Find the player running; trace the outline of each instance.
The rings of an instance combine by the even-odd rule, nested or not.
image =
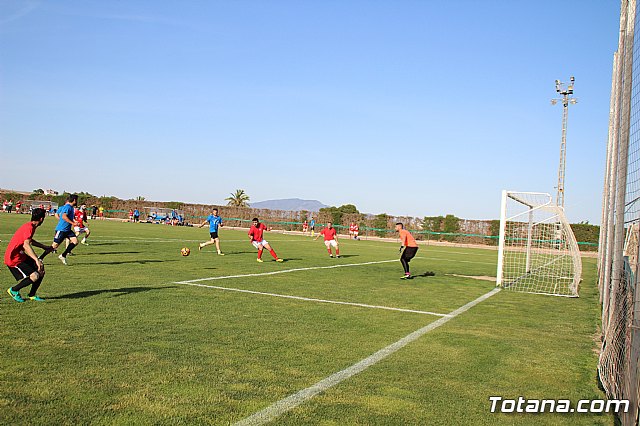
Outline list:
[[[223,226],[223,222],[222,218],[218,214],[218,209],[213,208],[211,216],[210,214],[198,227],[201,228],[208,223],[210,228],[210,241],[198,244],[199,250],[201,251],[203,247],[210,245],[215,243],[218,255],[224,256],[220,249],[220,246],[218,232],[218,228]]]
[[[418,250],[418,246],[414,238],[409,231],[405,230],[402,223],[398,222],[395,226],[395,230],[399,233],[401,244],[400,250],[402,253],[400,260],[404,269],[405,275],[400,279],[412,279],[409,268],[409,263],[416,254]]]
[[[332,253],[331,247],[335,248],[335,257],[340,259],[339,247],[336,229],[332,227],[332,223],[328,222],[326,227],[322,230],[314,240],[315,242],[320,236],[324,236],[324,242],[328,252],[330,259],[334,257]]]
[[[79,209],[75,211],[75,217],[74,232],[78,238],[81,234],[86,234],[81,241],[81,244],[85,245],[89,245],[86,240],[90,235],[90,230],[85,223],[87,221],[86,206],[84,205]]]
[[[37,208],[32,210],[31,220],[23,225],[15,232],[8,245],[4,258],[4,262],[19,283],[6,291],[16,302],[23,302],[25,301],[20,294],[21,289],[31,285],[31,288],[28,294],[29,299],[35,301],[44,301],[36,293],[45,275],[44,265],[41,259],[36,255],[32,246],[44,249],[46,253],[52,251],[53,247],[42,244],[32,238],[37,228],[44,222],[46,215],[44,209]]]
[[[262,253],[264,248],[266,248],[277,262],[283,262],[283,259],[279,258],[278,257],[267,241],[263,239],[263,232],[268,230],[266,226],[262,223],[260,223],[258,218],[252,218],[252,225],[248,233],[250,239],[253,246],[258,249],[258,253],[257,262],[263,263],[263,260],[261,259]]]
[[[59,222],[55,229],[54,239],[52,245],[53,251],[67,238],[69,238],[70,243],[64,252],[60,255],[58,257],[64,265],[68,265],[66,258],[69,253],[77,246],[78,242],[76,235],[72,229],[74,225],[73,219],[75,218],[75,210],[74,208],[77,204],[78,197],[77,194],[72,194],[68,196],[67,201],[63,206],[58,209],[55,215]],[[39,256],[42,260],[50,251],[46,251]]]

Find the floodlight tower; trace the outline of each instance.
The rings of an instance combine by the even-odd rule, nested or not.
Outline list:
[[[564,208],[564,186],[565,174],[566,152],[566,139],[568,110],[568,104],[577,104],[577,99],[572,97],[575,79],[572,75],[570,78],[570,83],[565,90],[563,87],[565,85],[559,80],[555,80],[556,92],[563,97],[561,98],[556,98],[551,100],[551,104],[554,105],[561,100],[563,107],[562,136],[560,148],[560,161],[558,175],[558,180],[556,205]]]

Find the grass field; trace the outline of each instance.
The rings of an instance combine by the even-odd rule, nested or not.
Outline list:
[[[46,258],[46,276],[39,293],[47,301],[16,303],[5,292],[16,281],[4,266],[0,302],[0,424],[234,424],[359,362],[435,321],[448,320],[395,352],[285,412],[272,423],[289,425],[500,424],[614,424],[611,415],[559,414],[490,414],[489,396],[579,400],[604,398],[596,385],[595,335],[599,319],[594,259],[583,259],[585,274],[579,299],[557,298],[501,291],[453,318],[444,316],[495,289],[493,282],[449,275],[495,276],[496,251],[490,250],[424,246],[411,264],[415,279],[403,282],[397,243],[341,240],[341,259],[330,259],[322,243],[303,236],[269,233],[265,235],[284,262],[276,264],[265,250],[263,264],[255,262],[256,252],[242,231],[221,229],[221,244],[226,256],[217,256],[213,245],[198,253],[197,242],[208,240],[208,229],[91,220],[91,246],[78,246],[66,267],[53,254]],[[28,216],[1,214],[0,219],[0,248],[3,254],[11,235]],[[55,220],[48,217],[34,239],[50,244]],[[190,257],[179,256],[183,245],[192,249]],[[290,270],[302,270],[268,275],[238,276]],[[359,304],[338,304],[309,299]]]

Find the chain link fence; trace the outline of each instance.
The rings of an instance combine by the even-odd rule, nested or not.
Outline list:
[[[599,379],[609,399],[629,399],[631,410],[618,416],[622,425],[638,425],[639,411],[639,391],[638,374],[640,350],[640,294],[637,290],[638,284],[638,253],[640,222],[640,41],[636,39],[635,27],[640,24],[635,0],[621,0],[619,45],[613,61],[613,72],[610,107],[610,119],[603,196],[602,223],[600,231],[598,262],[598,282],[602,307],[602,346],[598,366]]]

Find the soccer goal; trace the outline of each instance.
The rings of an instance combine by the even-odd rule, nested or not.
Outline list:
[[[546,193],[503,191],[502,195],[497,280],[497,285],[507,289],[524,292],[572,297],[578,297],[582,268],[580,253],[575,237],[561,207],[552,204],[552,196]]]

